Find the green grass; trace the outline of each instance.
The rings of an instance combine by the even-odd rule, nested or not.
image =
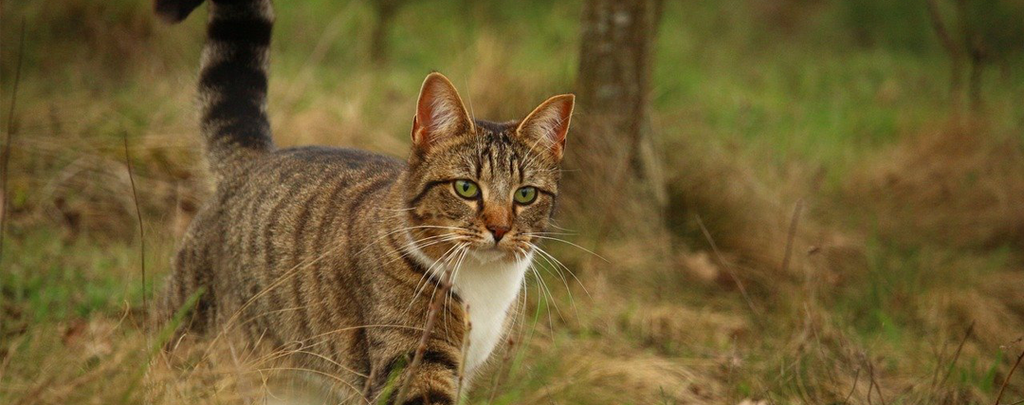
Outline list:
[[[48,225],[8,235],[5,243],[4,270],[0,275],[0,284],[9,312],[5,314],[2,330],[7,332],[35,325],[75,322],[97,316],[117,318],[125,314],[127,310],[143,308],[143,288],[138,245],[130,239],[126,241],[106,241],[85,235],[69,235],[63,230]],[[162,277],[168,270],[170,245],[159,246],[159,238],[150,238],[147,254],[147,277],[145,287],[147,299],[151,304],[162,286]]]

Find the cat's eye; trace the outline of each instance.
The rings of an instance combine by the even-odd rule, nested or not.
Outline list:
[[[477,184],[471,181],[467,180],[457,180],[452,183],[457,194],[462,197],[468,199],[474,199],[478,197],[480,193],[480,190]]]
[[[515,202],[523,205],[532,203],[536,199],[537,195],[537,190],[533,187],[528,186],[520,188],[515,192],[514,197]]]

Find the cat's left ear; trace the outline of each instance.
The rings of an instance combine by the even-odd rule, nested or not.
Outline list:
[[[566,137],[569,128],[574,105],[575,96],[571,94],[564,94],[551,97],[531,112],[517,127],[517,134],[530,142],[531,146],[542,146],[550,150],[556,161],[560,161],[563,155]]]

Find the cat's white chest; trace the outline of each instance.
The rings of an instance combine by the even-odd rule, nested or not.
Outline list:
[[[476,260],[467,259],[459,269],[453,284],[456,292],[468,306],[471,329],[465,363],[466,374],[471,377],[479,366],[483,365],[503,336],[506,319],[522,285],[524,275],[532,259],[531,255],[524,260],[510,263],[497,261],[482,263]]]

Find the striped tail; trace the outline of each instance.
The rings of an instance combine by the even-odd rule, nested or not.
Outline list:
[[[266,107],[268,82],[269,48],[274,17],[271,0],[211,0],[206,43],[203,51],[198,91],[201,111],[201,127],[211,167],[219,179],[242,164],[274,149]],[[184,19],[204,0],[155,0],[155,11],[166,21],[174,23]]]

